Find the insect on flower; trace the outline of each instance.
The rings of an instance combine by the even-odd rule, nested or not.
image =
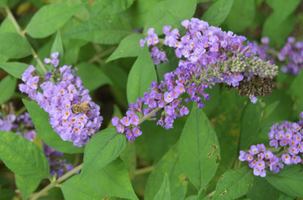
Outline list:
[[[90,109],[91,108],[89,103],[86,101],[81,101],[83,102],[73,105],[72,110],[72,112],[76,114],[81,113],[81,112],[86,114]]]

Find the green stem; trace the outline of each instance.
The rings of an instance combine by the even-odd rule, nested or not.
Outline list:
[[[149,118],[154,114],[160,110],[161,108],[158,107],[152,111],[147,115],[146,115],[140,119],[139,124],[143,123],[143,122]]]
[[[22,108],[18,110],[15,114],[16,118],[25,112],[27,109],[24,105]]]
[[[135,176],[141,175],[147,173],[151,172],[154,168],[156,166],[152,165],[154,166],[151,166],[144,168],[136,170],[134,174],[135,174]]]
[[[284,150],[283,150],[275,155],[275,156],[279,157],[284,154],[287,153],[288,153],[288,149],[284,148]]]
[[[26,39],[28,39],[25,36],[25,31],[22,31],[22,30],[19,25],[15,18],[8,7],[5,7],[5,12],[6,10],[7,16],[10,20],[11,19],[12,22],[14,26],[18,33],[19,34]],[[35,59],[40,67],[45,74],[47,71],[44,65],[36,53],[34,49],[30,46],[32,55]]]
[[[57,187],[59,184],[60,183],[71,176],[78,171],[82,169],[83,165],[83,163],[81,164],[72,170],[68,172],[61,177],[55,181],[51,183],[44,188],[33,196],[31,199],[32,200],[36,200],[40,197],[47,193],[47,191],[53,188],[53,187]]]
[[[102,58],[109,55],[110,54],[116,49],[116,47],[112,47],[110,48],[105,51],[95,55],[95,56],[88,60],[90,61],[88,61],[89,63],[98,62],[100,64],[102,63],[102,59],[100,58]]]

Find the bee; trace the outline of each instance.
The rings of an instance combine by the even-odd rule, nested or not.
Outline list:
[[[89,103],[87,101],[83,101],[80,103],[76,104],[72,106],[72,112],[76,114],[81,113],[82,113],[86,114],[90,109],[91,108]]]

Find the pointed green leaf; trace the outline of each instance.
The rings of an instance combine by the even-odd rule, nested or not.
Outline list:
[[[155,197],[154,200],[169,200],[171,199],[170,190],[170,184],[169,179],[167,174],[165,174],[163,182],[161,187]]]
[[[252,188],[247,195],[247,196],[249,199],[268,200],[277,200],[279,196],[279,191],[272,186],[266,179],[255,175]]]
[[[11,76],[7,76],[1,80],[0,85],[0,104],[4,103],[10,99],[13,95],[15,90],[17,81],[16,78],[15,78]]]
[[[128,22],[133,28],[137,28],[138,29],[143,27],[146,21],[150,16],[150,14],[149,12],[155,5],[164,0],[155,0],[151,1],[134,1],[134,2],[131,7],[124,12],[119,15]]]
[[[276,19],[277,22],[283,22],[293,11],[294,13],[296,9],[299,4],[300,4],[301,0],[294,0],[288,1],[286,4],[284,0],[266,0],[266,1],[269,5],[274,10],[273,14]]]
[[[303,198],[303,192],[302,188],[303,180],[303,166],[301,165],[290,165],[288,166],[287,166],[278,173],[277,174],[271,173],[267,173],[266,178],[266,179],[272,186],[290,196],[295,197]]]
[[[31,37],[36,38],[43,38],[53,34],[54,33],[66,23],[76,12],[84,6],[83,4],[70,4],[72,5],[64,4],[52,4],[44,6],[42,8],[37,11],[30,21],[25,30]]]
[[[303,98],[303,93],[298,89],[298,85],[303,85],[303,69],[294,79],[291,84],[289,90],[287,91],[289,95],[290,94],[293,98]]]
[[[133,190],[129,175],[126,167],[122,160],[118,157],[117,159],[107,165],[101,169],[96,171],[90,175],[88,179],[90,180],[89,183],[92,189],[97,193],[103,195],[122,198],[133,199],[138,200],[138,198]]]
[[[284,193],[280,193],[279,198],[278,200],[293,200],[294,198],[294,197],[287,195]]]
[[[17,62],[10,62],[6,63],[0,63],[0,68],[4,69],[6,72],[15,77],[19,79],[21,79],[24,72],[29,66],[28,64]]]
[[[151,120],[144,121],[144,123],[140,124],[140,128],[143,133],[140,137],[137,137],[135,142],[137,154],[140,158],[148,162],[158,162],[165,154],[167,152],[176,144],[181,134],[181,130],[182,130],[187,119],[187,116],[183,116],[185,117],[175,119],[174,124],[174,128],[167,130],[160,126],[155,126],[155,121]]]
[[[59,59],[61,62],[64,55],[63,46],[61,36],[60,31],[57,31],[56,37],[53,44],[51,48],[50,54],[55,53],[53,52],[58,52],[59,54]]]
[[[104,44],[117,44],[124,38],[132,33],[132,29],[129,24],[119,17],[115,15],[106,15],[102,14],[102,15],[95,16],[84,22],[64,35],[63,34],[63,39],[80,39],[97,43]]]
[[[127,57],[135,57],[139,55],[141,51],[140,43],[140,39],[144,39],[145,37],[141,34],[132,34],[126,37],[122,40],[117,48],[106,61],[107,62],[120,58]]]
[[[221,157],[219,166],[215,176],[215,180],[213,184],[218,181],[219,177],[228,169],[232,168],[236,160],[238,160],[239,148],[239,144],[241,128],[241,118],[244,106],[245,106],[245,102],[249,101],[249,98],[245,96],[245,97],[240,96],[235,89],[232,93],[225,88],[220,92],[220,102],[218,108],[218,113],[217,117],[213,121],[213,125],[217,134],[220,146],[220,149],[224,149],[224,151],[221,151]]]
[[[10,170],[19,175],[25,177],[31,178],[33,179],[46,178],[50,177],[49,164],[45,156],[43,151],[37,146],[33,143],[27,139],[22,136],[15,133],[2,131],[0,129],[0,158]]]
[[[226,23],[228,27],[231,31],[238,32],[243,30],[251,24],[254,18],[256,9],[254,0],[244,0],[246,1],[240,0],[234,0],[234,2],[230,11],[226,19]]]
[[[0,36],[0,54],[6,56],[10,58],[15,58],[17,59],[25,57],[31,54],[31,48],[27,40],[20,35],[16,33],[1,33]]]
[[[66,153],[79,153],[84,151],[84,147],[79,147],[75,146],[74,147],[72,142],[64,141],[62,139],[59,135],[58,133],[54,132],[49,122],[49,117],[48,113],[43,110],[37,103],[31,102],[23,99],[23,102],[27,109],[38,133],[46,144],[52,148],[58,151]]]
[[[40,178],[36,179],[33,179],[29,177],[25,178],[16,174],[15,175],[15,180],[17,187],[21,194],[23,199],[28,199],[29,196],[36,190],[39,185],[41,180]]]
[[[262,31],[262,36],[266,36],[270,38],[270,44],[273,44],[284,45],[286,39],[292,31],[294,27],[295,23],[295,15],[294,13],[290,15],[283,21],[276,21],[274,14],[272,14],[268,17],[264,23]]]
[[[264,101],[265,105],[269,105],[272,104],[278,100],[280,101],[279,106],[276,107],[268,117],[262,119],[261,122],[261,127],[262,127],[271,123],[272,125],[278,121],[286,120],[290,119],[291,112],[295,112],[292,110],[293,104],[293,99],[296,103],[297,100],[301,102],[300,98],[293,96],[288,94],[293,91],[290,90],[292,89],[278,89],[280,90],[275,90],[267,97],[262,97],[262,101]],[[298,92],[297,91],[295,93],[291,93],[294,95]],[[297,116],[299,116],[300,110],[297,111],[299,111]]]
[[[196,7],[196,0],[186,0],[188,1],[180,0],[167,0],[162,2],[161,2],[152,8],[149,12],[149,16],[145,23],[143,33],[146,33],[149,28],[153,28],[155,29],[155,33],[160,34],[158,35],[163,34],[162,29],[164,25],[171,25],[171,15],[176,16],[178,16],[178,22],[174,22],[174,24],[180,24],[182,20],[188,19],[192,17],[195,11]],[[172,13],[168,13],[165,9],[170,11]]]
[[[216,134],[207,117],[204,113],[202,109],[197,108],[195,103],[191,112],[182,131],[179,143],[179,153],[181,166],[184,172],[188,177],[189,179],[198,190],[205,187],[213,177],[218,167],[218,159],[220,158],[220,154],[219,145]]]
[[[84,163],[83,168],[81,172],[81,179],[86,177],[93,172],[102,168],[109,163],[116,159],[120,154],[126,147],[126,139],[124,134],[117,133],[116,128],[112,127],[103,130],[94,135],[91,139],[86,146],[84,154]]]
[[[157,79],[154,65],[151,58],[146,44],[145,44],[140,54],[129,73],[127,84],[127,98],[129,103],[135,103],[137,98],[142,97],[143,97],[144,92],[145,92],[149,91],[147,89],[149,88],[152,81],[156,81]]]
[[[208,25],[216,26],[220,26],[221,24],[226,18],[230,11],[233,4],[233,0],[219,0],[213,4],[203,15],[201,19],[208,22],[210,24]]]
[[[126,166],[128,170],[129,174],[131,180],[134,179],[135,175],[135,173],[137,165],[137,156],[135,147],[135,143],[133,142],[129,142],[128,141],[127,146],[123,152],[121,153],[120,157]],[[116,107],[118,106],[114,105],[114,111]],[[118,117],[121,119],[123,116]],[[120,116],[118,115],[112,115],[115,116]]]
[[[169,179],[170,184],[170,188],[171,198],[175,200],[184,200],[186,193],[188,184],[186,180],[186,177],[182,170],[179,162],[178,151],[178,146],[177,144],[171,148],[163,157],[157,164],[153,171],[152,172],[149,176],[146,186],[144,199],[146,200],[150,200],[154,199],[155,196],[159,190],[164,179],[164,175],[167,174]]]
[[[262,119],[265,119],[271,115],[272,113],[280,103],[280,100],[276,101],[272,103],[264,108],[264,113],[262,117]]]
[[[100,200],[104,198],[105,197],[99,194],[98,194],[92,190],[88,182],[90,182],[90,180],[86,179],[80,180],[80,175],[74,175],[74,176],[70,178],[60,185],[62,186],[60,187],[63,193],[65,199],[70,200],[74,199],[89,200]]]
[[[255,104],[251,103],[253,102],[248,102],[243,111],[241,120],[242,122],[241,129],[240,146],[240,150],[244,150],[248,148],[252,144],[253,140],[257,137],[260,129],[261,109],[260,103],[258,102]]]
[[[245,167],[227,170],[220,178],[217,184],[217,186],[213,197],[212,200],[220,199],[221,200],[225,200],[236,199],[248,193],[249,190],[252,185],[254,176],[251,169],[249,167],[245,166]]]

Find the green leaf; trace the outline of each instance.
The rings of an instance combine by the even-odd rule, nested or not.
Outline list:
[[[60,31],[57,31],[56,37],[53,44],[51,48],[50,54],[57,52],[59,53],[59,59],[61,62],[64,56],[64,53],[62,41]]]
[[[80,48],[87,43],[87,41],[81,40],[70,40],[64,45],[65,49],[69,49],[69,51],[66,51],[63,59],[63,63],[69,63],[74,64],[78,63],[79,57]]]
[[[241,119],[242,113],[245,103],[245,102],[249,101],[249,98],[245,96],[246,97],[239,96],[237,91],[235,89],[231,94],[226,88],[222,88],[220,95],[220,102],[218,106],[218,115],[212,120],[219,142],[220,148],[225,150],[220,152],[221,156],[220,164],[217,171],[214,179],[213,184],[217,182],[219,178],[226,170],[231,168],[234,166],[234,162],[238,159],[239,149],[239,143],[241,128]]]
[[[97,193],[103,195],[123,198],[132,199],[138,199],[132,187],[132,186],[126,166],[120,158],[117,158],[117,159],[107,165],[101,169],[91,174],[88,179],[90,180],[89,183],[92,189]]]
[[[294,197],[286,195],[285,193],[280,193],[279,198],[278,200],[293,200],[294,198]]]
[[[84,161],[83,168],[81,172],[81,179],[86,177],[93,172],[102,168],[109,163],[116,159],[120,154],[126,147],[126,139],[124,134],[117,133],[117,132],[115,127],[111,127],[103,130],[94,135],[90,140],[86,146],[84,154]]]
[[[276,101],[265,107],[264,111],[263,111],[264,113],[262,117],[262,119],[265,119],[271,115],[272,113],[280,103],[280,100],[279,100],[277,101]]]
[[[255,104],[251,103],[253,102],[248,102],[248,103],[243,110],[241,122],[242,120],[241,131],[240,144],[239,149],[243,150],[247,149],[252,143],[255,137],[256,138],[257,137],[260,129],[261,111],[261,107],[259,102]]]
[[[132,5],[134,1],[132,0],[117,0],[113,2],[112,0],[94,0],[91,8],[90,8],[92,15],[97,15],[106,13],[111,14],[116,14],[123,11],[127,9]]]
[[[231,9],[234,0],[219,0],[213,4],[203,15],[201,19],[208,22],[209,24],[210,25],[215,26],[219,26],[225,20]]]
[[[252,22],[254,18],[255,14],[255,4],[254,0],[244,0],[246,1],[240,0],[234,0],[234,2],[230,11],[225,21],[227,25],[230,30],[235,32],[239,32],[243,30],[249,26]]]
[[[140,43],[140,39],[144,39],[145,37],[141,34],[131,34],[123,39],[120,43],[116,50],[114,51],[106,61],[107,62],[120,58],[127,57],[135,57],[139,55],[141,51]]]
[[[267,173],[266,178],[266,179],[272,186],[290,196],[295,197],[303,198],[303,192],[302,188],[303,180],[303,166],[301,165],[288,165],[290,166],[285,166],[283,170],[276,174],[272,173]]]
[[[292,0],[286,3],[285,2],[284,0],[266,0],[266,1],[274,11],[273,14],[275,18],[275,19],[278,23],[279,21],[281,22],[285,20],[291,13],[295,12],[295,10],[299,4],[300,4],[301,0]]]
[[[104,44],[117,44],[124,38],[132,33],[132,30],[129,24],[119,17],[114,15],[99,15],[93,17],[86,21],[81,24],[64,35],[63,34],[63,39],[80,39],[97,43]]]
[[[73,146],[73,143],[68,141],[63,141],[61,137],[60,137],[58,133],[54,132],[49,122],[49,117],[48,113],[43,110],[37,103],[31,102],[23,99],[23,102],[27,109],[29,113],[37,131],[37,132],[42,139],[47,145],[56,150],[61,152],[68,153],[80,153],[84,151],[84,147],[81,147]]]
[[[220,199],[225,200],[236,199],[248,193],[249,190],[253,182],[254,175],[253,175],[252,171],[249,167],[245,166],[246,167],[231,169],[226,171],[220,178],[220,179],[217,184],[217,188],[216,189],[213,197],[212,200]]]
[[[158,162],[165,154],[167,152],[177,143],[179,138],[181,134],[181,130],[182,130],[187,119],[187,116],[182,116],[184,117],[175,119],[174,124],[174,128],[167,130],[160,126],[156,126],[154,120],[148,120],[143,122],[145,123],[140,124],[140,128],[143,133],[140,137],[137,137],[135,142],[137,154],[141,159],[147,162],[153,163],[154,162]]]
[[[168,16],[170,26],[173,26],[171,27],[176,28],[180,30],[181,31],[185,30],[184,29],[184,27],[182,30],[182,26],[181,24],[182,20],[180,20],[178,15],[176,15],[171,11],[168,9],[164,7],[161,7],[161,9],[165,11],[167,14],[167,18]],[[183,33],[180,34],[183,35],[184,35],[186,31]]]
[[[20,35],[16,33],[1,33],[0,36],[0,54],[6,56],[10,58],[15,58],[17,59],[25,57],[31,54],[31,48],[27,40]]]
[[[289,94],[294,98],[303,98],[303,94],[298,88],[298,86],[302,84],[303,86],[303,72],[302,70],[299,74],[299,75],[296,76],[292,82],[292,84],[290,86],[289,90],[286,92]]]
[[[137,167],[137,163],[136,159],[137,159],[135,146],[134,142],[129,142],[128,141],[127,146],[124,151],[120,154],[120,157],[126,166],[128,170],[130,178],[130,179],[134,179],[135,175],[136,167]],[[120,119],[124,116],[116,115],[115,114],[112,116],[118,116]],[[115,104],[114,107],[114,112],[116,108],[118,108]]]
[[[13,95],[15,90],[17,81],[16,78],[15,78],[11,76],[6,76],[5,79],[4,77],[0,83],[0,104],[4,103],[10,99]]]
[[[7,16],[1,24],[0,29],[0,33],[10,33],[8,32],[14,33],[18,33],[12,21],[9,17],[8,18]]]
[[[134,64],[131,69],[128,77],[127,86],[127,97],[128,103],[136,103],[136,99],[140,97],[143,97],[144,92],[145,92],[149,91],[147,89],[149,88],[152,81],[156,81],[157,79],[154,65],[148,51],[147,45],[145,44],[139,56]]]
[[[49,168],[49,164],[42,150],[30,141],[22,136],[15,133],[2,131],[0,130],[1,137],[0,138],[0,158],[10,170],[19,175],[23,177],[26,177],[34,179],[49,178],[50,176]]]
[[[0,63],[0,68],[1,68],[11,75],[15,77],[16,78],[21,79],[22,77],[22,75],[29,66],[28,64],[17,62],[9,62],[7,63]]]
[[[152,8],[149,12],[149,16],[145,23],[143,33],[146,33],[149,28],[154,28],[156,33],[160,35],[163,34],[162,29],[164,25],[170,25],[171,23],[171,15],[176,16],[178,16],[178,22],[174,23],[180,24],[182,20],[188,19],[192,17],[195,11],[196,7],[196,0],[189,0],[185,1],[181,0],[167,0],[162,2],[161,2]],[[171,13],[165,11],[165,9],[170,11]]]
[[[78,199],[85,200],[99,200],[104,198],[105,197],[99,194],[98,194],[92,190],[89,184],[90,180],[86,179],[81,179],[80,181],[80,175],[74,175],[74,176],[70,178],[60,185],[62,186],[60,187],[66,200]]]
[[[43,38],[53,34],[68,21],[77,11],[83,7],[83,4],[73,4],[69,5],[65,4],[50,4],[52,5],[47,5],[42,7],[42,8],[37,11],[30,21],[25,30],[31,37],[36,38]]]
[[[186,178],[186,177],[182,170],[179,162],[178,151],[178,146],[177,144],[171,148],[163,157],[157,164],[156,166],[152,172],[149,176],[147,184],[146,184],[144,200],[150,200],[154,199],[154,198],[161,187],[161,183],[162,183],[164,179],[164,175],[167,174],[169,179],[170,184],[171,198],[175,200],[184,200],[186,194],[188,181],[187,183]]]
[[[282,46],[283,45],[284,45],[286,39],[292,31],[294,27],[295,23],[295,16],[296,15],[292,14],[289,16],[283,21],[276,21],[275,15],[273,14],[271,14],[266,20],[264,23],[262,31],[262,37],[267,36],[270,38],[270,44],[275,44],[277,43]]]
[[[150,16],[150,14],[149,12],[155,5],[164,0],[155,0],[151,1],[134,1],[134,2],[131,7],[124,12],[119,15],[128,22],[133,28],[138,28],[136,29],[142,28],[147,20]]]
[[[170,184],[169,179],[167,174],[165,174],[163,182],[161,187],[155,197],[154,200],[169,200],[171,199],[170,188]]]
[[[198,109],[196,104],[194,104],[193,108],[187,120],[182,132],[179,143],[179,153],[181,166],[184,172],[188,177],[189,179],[198,190],[204,188],[214,176],[216,171],[218,167],[218,160],[220,157],[219,143],[217,139],[216,134],[207,117],[204,113],[202,109]]]
[[[288,92],[291,92],[290,89],[278,89],[280,90],[275,90],[267,97],[262,97],[262,101],[264,101],[266,105],[268,105],[272,104],[278,100],[280,101],[280,105],[284,105],[282,106],[277,106],[268,117],[262,119],[261,122],[261,127],[262,127],[271,123],[272,124],[276,123],[277,121],[288,120],[289,120],[293,105],[293,101],[291,97],[291,96],[288,95]],[[292,98],[296,101],[301,101],[301,100],[294,97]]]
[[[75,66],[79,69],[78,70],[76,73],[77,76],[80,76],[83,83],[84,87],[90,91],[92,91],[98,88],[103,85],[108,84],[112,84],[112,82],[104,72],[99,68],[95,65],[90,63],[84,62],[79,64],[78,64]]]
[[[16,174],[15,175],[15,180],[17,187],[21,194],[23,199],[28,199],[28,198],[37,188],[38,187],[41,180],[40,178],[36,179],[29,178],[25,178]]]
[[[279,191],[276,189],[270,184],[268,182],[266,179],[258,176],[255,176],[252,188],[248,193],[247,196],[249,199],[268,200],[277,200],[279,196]]]

